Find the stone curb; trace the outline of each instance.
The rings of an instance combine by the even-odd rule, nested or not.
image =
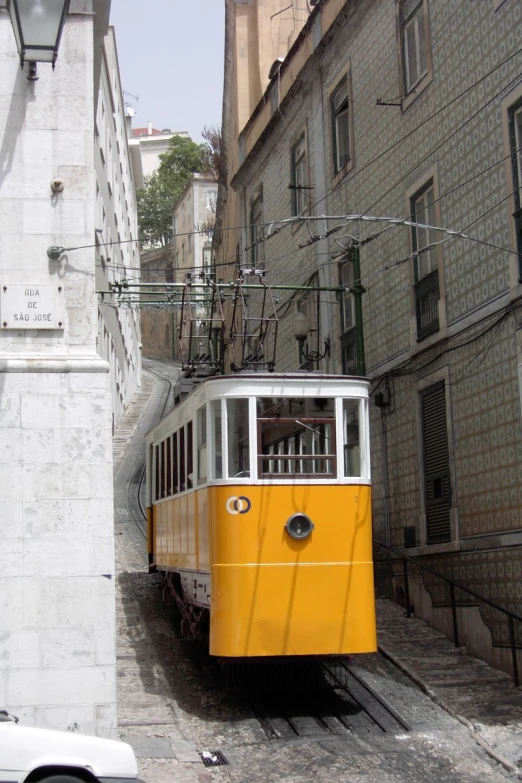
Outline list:
[[[449,703],[428,685],[419,674],[383,645],[379,644],[378,651],[404,674],[414,682],[430,699],[434,703],[467,728],[470,732],[473,738],[492,759],[503,767],[507,772],[514,773],[518,773],[518,778],[522,780],[522,774],[516,766],[497,751],[491,747],[487,741],[477,732],[473,723],[463,716],[458,714]]]
[[[177,761],[201,765],[203,763],[196,749],[189,740],[186,739],[176,724],[178,719],[177,706],[172,694],[167,680],[162,670],[159,668],[158,676],[165,689],[164,701],[170,710],[173,716],[172,726],[170,727],[171,734],[176,734],[176,737],[171,737],[171,744],[176,757]],[[133,609],[139,619],[139,623],[144,636],[148,642],[151,650],[154,651],[154,644],[141,609],[138,598],[134,590],[131,585],[130,592],[134,604]],[[127,574],[131,572],[124,553],[121,546],[118,551],[118,556],[120,560],[122,571]]]

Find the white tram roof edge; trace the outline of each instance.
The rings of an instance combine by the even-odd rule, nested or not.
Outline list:
[[[248,397],[257,396],[284,397],[293,395],[317,397],[329,395],[368,398],[370,379],[361,376],[331,375],[316,373],[239,373],[229,375],[211,376],[201,381],[180,403],[176,405],[158,422],[145,435],[147,442],[155,441],[155,434],[163,431],[166,423],[182,423],[195,415],[197,409],[206,402],[224,397]]]

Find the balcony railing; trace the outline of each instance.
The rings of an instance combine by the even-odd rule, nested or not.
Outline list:
[[[415,292],[417,335],[417,341],[420,341],[439,330],[439,322],[438,309],[439,293],[438,270],[437,268],[416,283],[414,287]]]

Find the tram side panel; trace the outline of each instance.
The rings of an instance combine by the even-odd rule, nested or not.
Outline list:
[[[371,491],[369,486],[335,485],[244,486],[211,487],[211,576],[212,588],[210,642],[210,654],[222,657],[239,657],[348,654],[376,651],[376,643],[371,528]],[[308,514],[315,526],[311,536],[303,541],[293,540],[285,530],[285,522],[295,513]],[[244,498],[239,514],[233,500],[238,497]]]

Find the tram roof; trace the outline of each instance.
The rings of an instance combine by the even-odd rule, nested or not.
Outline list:
[[[257,393],[272,396],[276,394],[284,394],[284,390],[269,388],[273,386],[282,387],[288,386],[292,388],[287,391],[299,392],[298,384],[309,383],[313,388],[310,393],[315,395],[323,393],[329,388],[329,393],[333,393],[335,388],[345,385],[356,385],[367,386],[371,380],[367,377],[352,375],[326,374],[318,372],[300,372],[286,373],[252,372],[247,371],[221,375],[215,375],[200,379],[191,391],[178,403],[165,414],[160,422],[156,423],[146,434],[147,438],[163,425],[168,418],[176,416],[176,412],[188,405],[197,396],[204,395],[205,389],[214,384],[219,384],[225,387],[229,387],[234,393],[238,393],[238,387],[245,385],[250,388],[241,391],[250,396]],[[326,387],[324,391],[316,388],[322,386]],[[257,391],[252,387],[257,385],[260,387]],[[191,379],[179,379],[182,381]]]

